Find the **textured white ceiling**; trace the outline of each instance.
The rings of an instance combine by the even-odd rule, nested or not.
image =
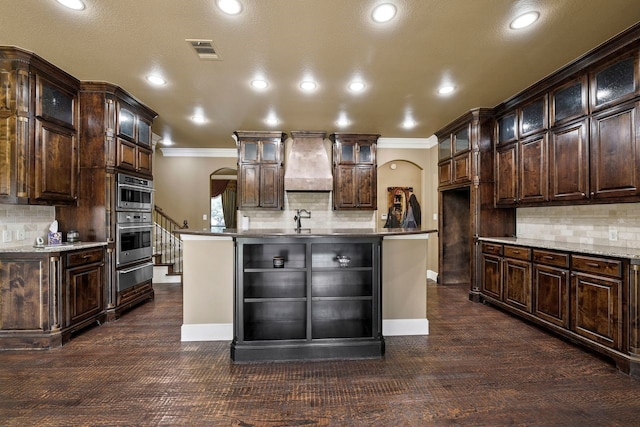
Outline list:
[[[371,10],[380,0],[241,0],[245,8],[240,16],[227,16],[216,7],[214,0],[84,0],[87,6],[83,12],[68,11],[53,0],[1,0],[0,5],[0,45],[13,45],[32,51],[81,80],[107,81],[120,86],[159,113],[153,132],[175,141],[175,147],[234,148],[233,130],[311,130],[379,133],[386,138],[425,138],[471,108],[495,106],[622,31],[640,21],[640,0],[391,0],[399,9],[396,19],[388,24],[374,24],[370,19]],[[222,61],[200,61],[185,40],[189,38],[212,39]],[[532,28],[515,32],[507,29],[511,19],[530,8],[541,11],[541,18]],[[301,93],[297,85],[307,74],[317,80],[320,88],[313,94]],[[365,92],[354,97],[345,87],[354,76],[359,76],[368,84]],[[160,89],[150,87],[144,77],[153,70],[163,75],[169,83]],[[458,88],[449,98],[436,95],[437,86],[450,79]],[[271,83],[267,90],[258,92],[250,88],[249,81],[260,74]],[[409,110],[419,125],[412,130],[403,129],[400,125]],[[199,127],[188,120],[199,108],[209,120]],[[353,124],[343,130],[334,124],[343,111]],[[273,129],[263,121],[271,111],[282,121]]]

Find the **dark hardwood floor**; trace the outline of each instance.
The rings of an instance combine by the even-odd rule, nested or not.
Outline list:
[[[156,300],[138,307],[118,320],[80,333],[62,348],[46,351],[0,352],[0,426],[115,426],[148,425],[222,426],[290,426],[313,425],[346,426],[503,425],[548,426],[640,426],[640,381],[619,373],[612,364],[498,310],[467,301],[467,286],[444,287],[429,283],[428,288],[428,315],[431,334],[427,337],[388,337],[386,356],[381,360],[306,362],[233,365],[229,360],[229,342],[180,343],[181,309],[181,290],[180,286],[156,284]]]

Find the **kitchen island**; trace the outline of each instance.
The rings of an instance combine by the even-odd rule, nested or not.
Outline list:
[[[237,361],[364,357],[380,357],[384,352],[384,335],[428,335],[428,321],[426,317],[426,240],[434,230],[396,229],[357,229],[303,230],[257,229],[242,231],[238,230],[182,231],[181,236],[184,242],[183,313],[182,341],[232,340],[232,358]],[[341,267],[337,258],[341,255],[349,256],[350,264]],[[283,268],[274,268],[274,258],[283,256]]]

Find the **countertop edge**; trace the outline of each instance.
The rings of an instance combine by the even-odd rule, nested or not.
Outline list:
[[[246,230],[227,229],[219,231],[201,230],[180,230],[176,232],[187,239],[197,240],[189,236],[201,236],[229,238],[249,238],[272,237],[291,237],[295,238],[316,237],[377,237],[396,236],[427,235],[433,233],[437,233],[437,230],[397,229],[302,229],[301,233],[297,233],[293,230],[281,229],[256,229]]]
[[[479,237],[478,241],[515,245],[543,249],[554,250],[612,257],[623,258],[633,260],[640,260],[640,248],[634,248],[600,245],[578,243],[562,242],[512,237]]]
[[[0,248],[0,254],[16,254],[20,253],[27,254],[57,253],[98,247],[107,246],[108,242],[88,242],[66,243],[59,245],[52,245],[41,247],[37,247],[33,245],[28,245]]]

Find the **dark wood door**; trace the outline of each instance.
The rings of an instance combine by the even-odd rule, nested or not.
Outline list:
[[[589,198],[589,163],[587,119],[551,131],[550,141],[549,156],[550,200],[581,200]]]
[[[638,103],[628,106],[615,108],[593,116],[591,123],[591,197],[597,199],[640,195],[640,141],[637,137],[638,113]]]
[[[376,171],[373,165],[357,165],[355,168],[356,181],[355,179],[355,192],[357,195],[356,202],[356,206],[361,209],[377,209],[376,191],[375,190],[377,186],[376,177]]]
[[[503,206],[515,206],[518,194],[518,181],[517,177],[518,169],[518,143],[513,143],[506,146],[499,147],[496,151],[496,205]]]
[[[137,151],[137,170],[140,172],[148,175],[152,175],[152,151],[138,146]]]
[[[259,194],[259,206],[266,208],[277,208],[281,206],[280,201],[280,192],[279,188],[280,178],[279,179],[280,171],[280,167],[276,164],[267,164],[263,163],[260,167]]]
[[[504,301],[508,304],[531,313],[531,263],[526,261],[510,259],[505,259],[504,264],[504,279],[503,283],[504,291]]]
[[[548,200],[548,167],[547,144],[547,134],[545,133],[520,143],[520,153],[519,188],[520,192],[518,201],[523,203],[534,202],[542,202]]]
[[[68,269],[66,277],[66,292],[65,323],[63,327],[72,326],[83,320],[100,313],[103,309],[103,277],[104,275],[103,264],[93,264],[77,268]]]
[[[239,208],[259,207],[260,198],[260,166],[256,164],[240,164],[239,178],[238,183],[240,191],[239,190],[240,199],[238,204]]]
[[[58,202],[73,202],[77,199],[78,173],[78,139],[75,131],[38,119],[36,125],[35,158],[34,183],[34,198],[39,201]]]
[[[125,169],[135,171],[137,168],[137,148],[135,144],[120,138],[117,138],[117,155],[116,166],[121,169]]]
[[[338,165],[336,168],[336,174],[334,177],[335,182],[334,185],[334,209],[353,208],[357,207],[356,189],[355,185],[356,181],[356,170],[354,165]]]
[[[502,262],[500,257],[483,253],[482,258],[482,292],[485,294],[498,300],[502,300]]]
[[[568,305],[569,279],[568,270],[555,267],[534,264],[533,271],[533,293],[534,297],[533,310],[533,314],[542,319],[561,327],[569,328],[569,309]]]
[[[621,280],[580,273],[574,273],[572,282],[572,286],[571,327],[576,333],[589,339],[611,348],[620,349],[622,340],[622,324],[621,320],[622,300],[622,284]]]

